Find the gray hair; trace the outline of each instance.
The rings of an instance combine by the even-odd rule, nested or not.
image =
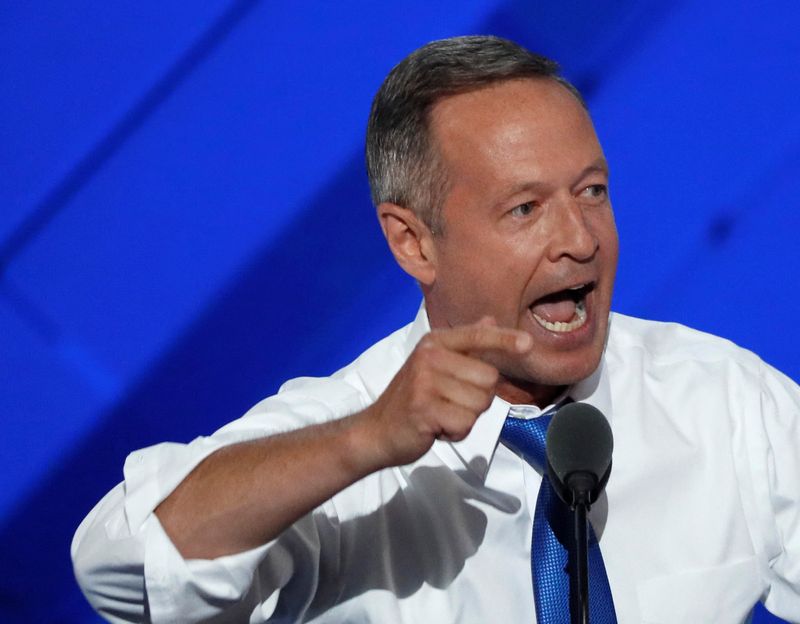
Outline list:
[[[585,108],[585,103],[575,87],[558,75],[559,67],[556,62],[531,52],[512,41],[492,36],[461,36],[431,42],[413,52],[391,70],[373,100],[366,134],[366,162],[373,204],[391,202],[413,210],[435,235],[443,233],[441,208],[448,191],[447,175],[429,130],[429,114],[433,106],[444,97],[474,90],[502,81],[524,78],[550,78],[560,83],[572,93]]]

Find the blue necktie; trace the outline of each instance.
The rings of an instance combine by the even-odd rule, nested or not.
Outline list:
[[[570,608],[569,549],[573,549],[574,531],[572,513],[567,505],[562,502],[554,491],[546,474],[545,434],[555,410],[531,419],[517,418],[511,414],[524,414],[524,408],[512,407],[502,429],[501,438],[503,443],[537,470],[543,477],[536,504],[532,533],[531,564],[537,624],[570,624]],[[610,588],[597,539],[590,523],[589,530],[588,565],[589,583],[589,617],[592,624],[617,624]]]

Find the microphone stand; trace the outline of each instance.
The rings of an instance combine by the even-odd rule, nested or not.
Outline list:
[[[574,566],[569,566],[571,579],[571,586],[575,588],[575,592],[570,601],[571,624],[589,624],[589,592],[588,569],[588,527],[587,513],[590,508],[592,490],[597,486],[597,478],[591,473],[582,471],[571,474],[567,479],[567,485],[572,494],[572,506],[574,525],[574,551],[575,555]]]
[[[577,593],[578,603],[572,611],[572,624],[589,624],[588,610],[589,606],[588,583],[588,542],[587,519],[587,504],[577,504],[574,510],[574,528],[576,557],[575,574],[577,586]]]

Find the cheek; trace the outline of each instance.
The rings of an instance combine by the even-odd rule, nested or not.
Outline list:
[[[474,232],[472,236],[454,238],[450,243],[442,248],[440,257],[442,273],[450,280],[485,284],[493,282],[516,264],[515,258],[520,254],[520,250],[506,242],[499,241],[488,233]]]
[[[616,274],[619,254],[619,243],[616,229],[612,220],[610,229],[607,232],[607,236],[605,241],[601,241],[601,245],[605,244],[607,263],[606,271],[613,283],[613,280]]]
[[[592,228],[600,242],[601,248],[605,247],[608,256],[616,258],[618,246],[618,235],[615,221],[612,209],[609,205],[607,210],[602,211],[592,215]]]
[[[499,233],[487,228],[473,228],[466,237],[451,230],[452,235],[439,250],[437,274],[441,294],[446,296],[452,306],[470,309],[473,314],[490,314],[504,318],[516,313],[523,297],[541,262],[543,251],[537,243],[537,236],[531,230]]]
[[[447,262],[443,263],[439,274],[442,291],[451,307],[458,309],[473,320],[489,313],[499,321],[508,316],[507,307],[516,309],[520,292],[524,292],[527,281],[519,259],[512,253],[491,254],[484,248],[476,248],[472,252],[449,257]]]

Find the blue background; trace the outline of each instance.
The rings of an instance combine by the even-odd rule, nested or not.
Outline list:
[[[796,176],[800,168],[800,44],[798,3],[646,0],[531,2],[472,0],[398,3],[228,0],[4,3],[0,13],[0,407],[4,425],[0,448],[0,622],[96,622],[73,580],[68,552],[72,532],[94,502],[120,479],[124,457],[133,449],[165,440],[187,441],[233,419],[292,375],[327,373],[347,362],[368,344],[411,319],[419,303],[418,289],[392,262],[373,216],[362,161],[363,134],[371,97],[390,68],[411,50],[432,39],[469,32],[503,34],[557,59],[586,96],[612,168],[612,192],[622,243],[615,308],[621,312],[681,322],[731,338],[756,352],[797,380],[800,376],[796,342],[799,207]]]

